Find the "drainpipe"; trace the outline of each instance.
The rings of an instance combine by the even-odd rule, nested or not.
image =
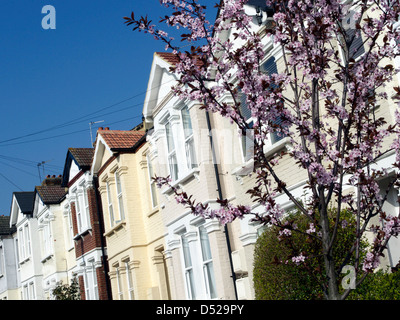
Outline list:
[[[97,177],[93,176],[93,183],[95,195],[97,211],[97,217],[99,222],[100,240],[101,242],[102,260],[104,268],[106,284],[106,288],[108,300],[112,300],[112,296],[109,278],[109,273],[108,262],[106,258],[105,247],[104,230],[102,220],[102,216],[100,212],[100,206],[101,204],[99,199],[98,188],[99,186]]]
[[[214,166],[214,170],[217,186],[218,195],[219,199],[222,199],[222,192],[220,180],[219,175],[218,165],[217,165],[213,141],[209,112],[205,110],[207,122],[207,126],[209,131],[209,137],[212,154],[212,159]],[[228,250],[231,273],[231,277],[233,281],[234,290],[235,292],[235,297],[237,301],[238,299],[236,283],[236,277],[233,266],[232,253],[229,235],[227,226],[225,223],[224,230]]]

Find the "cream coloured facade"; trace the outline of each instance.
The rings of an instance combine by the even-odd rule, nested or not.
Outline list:
[[[97,177],[100,195],[102,203],[108,254],[109,274],[114,300],[147,300],[170,299],[169,285],[163,253],[165,249],[165,232],[156,196],[152,198],[151,189],[149,149],[145,139],[145,131],[127,131],[111,130],[107,129],[98,131],[92,170],[93,175]]]
[[[155,175],[171,177],[173,186],[184,190],[195,198],[216,207],[216,201],[219,196],[218,187],[210,146],[208,121],[206,113],[198,108],[197,103],[182,101],[172,95],[170,89],[173,84],[174,76],[169,73],[169,68],[173,62],[173,56],[163,53],[155,53],[151,70],[149,84],[143,112],[146,125],[149,129],[148,136],[149,147]],[[167,262],[167,268],[171,289],[171,299],[236,299],[233,271],[231,264],[229,232],[217,221],[206,221],[202,218],[193,216],[190,211],[177,203],[171,189],[164,187],[158,190],[160,207],[162,218],[167,231],[166,246],[164,254]]]

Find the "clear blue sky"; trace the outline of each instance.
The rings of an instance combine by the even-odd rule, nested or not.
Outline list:
[[[35,186],[40,184],[45,175],[62,174],[66,154],[69,147],[91,147],[89,122],[104,121],[93,126],[93,137],[98,126],[108,126],[112,129],[124,130],[132,128],[140,122],[144,98],[154,51],[164,51],[164,45],[154,40],[151,36],[133,31],[123,23],[123,17],[134,11],[137,16],[148,13],[155,21],[166,12],[157,0],[102,0],[92,1],[62,0],[0,0],[0,104],[1,108],[0,145],[0,215],[9,215],[13,191],[33,191]],[[56,10],[56,30],[46,30],[42,29],[42,19],[46,16],[41,12],[44,5],[52,5]],[[215,1],[205,1],[209,4]]]

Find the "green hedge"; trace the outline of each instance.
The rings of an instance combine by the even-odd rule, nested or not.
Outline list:
[[[352,291],[348,298],[352,300],[400,300],[400,272],[396,269],[392,269],[393,272],[391,272],[380,270],[368,276],[363,282],[356,290]]]
[[[323,291],[320,285],[324,279],[323,271],[322,248],[321,243],[311,239],[310,235],[292,232],[292,236],[287,238],[278,236],[280,230],[274,226],[266,230],[258,239],[255,246],[254,258],[253,281],[257,300],[315,300],[324,298]],[[348,250],[355,241],[354,226],[355,222],[351,213],[345,210],[341,214],[341,219],[346,221],[347,228],[339,227],[334,252],[335,261],[341,262]],[[398,278],[390,275],[390,282],[386,274],[377,274],[369,277],[369,281],[356,290],[360,294],[352,293],[350,298],[357,299],[369,296],[364,293],[371,290],[371,286],[376,286],[379,281],[383,283],[388,282],[392,287]],[[308,227],[308,222],[305,217],[295,213],[287,217],[296,223],[299,230],[306,231]],[[296,265],[289,258],[301,252],[305,253],[307,257],[306,264]],[[362,251],[367,247],[367,242],[362,241]],[[332,227],[335,219],[331,219]],[[397,294],[397,286],[394,293]]]

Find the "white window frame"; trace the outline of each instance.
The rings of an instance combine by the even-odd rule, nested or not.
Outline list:
[[[120,269],[119,265],[116,266],[116,270],[117,288],[117,292],[119,300],[124,300],[123,293],[123,289],[122,285]]]
[[[155,181],[152,179],[154,174],[153,169],[152,163],[149,155],[146,155],[147,162],[148,176],[149,174],[150,191],[152,208],[154,208],[158,206],[158,201],[156,189],[157,189]]]
[[[182,256],[183,258],[184,277],[185,281],[186,293],[189,300],[193,300],[197,299],[198,291],[197,293],[196,286],[196,282],[194,273],[192,253],[191,251],[189,242],[185,236],[186,235],[181,235]]]
[[[47,215],[40,220],[41,230],[41,236],[43,244],[41,247],[42,247],[42,259],[44,259],[52,255],[53,254],[52,239],[51,224],[48,213]]]
[[[213,264],[213,260],[211,252],[211,245],[209,239],[208,233],[203,223],[198,224],[196,223],[195,229],[191,228],[191,231],[180,234],[182,267],[185,283],[186,295],[189,300],[204,299],[217,299],[218,295],[216,285],[215,274]],[[181,229],[186,230],[186,227]]]
[[[84,230],[91,228],[90,221],[89,201],[88,197],[87,188],[86,189],[84,185],[82,185],[83,195],[83,199],[82,197],[83,202],[84,218],[84,222],[85,222],[84,226]]]
[[[29,300],[35,300],[36,298],[35,287],[34,282],[30,282],[28,286],[29,288]]]
[[[117,172],[115,172],[115,177],[116,193],[118,202],[119,216],[119,221],[124,221],[125,219],[125,210],[123,200],[123,195],[122,186],[121,175]]]
[[[343,51],[346,49],[343,44],[342,41],[345,41],[345,39],[341,38],[343,39],[337,39],[339,47],[339,54],[343,63],[344,64],[345,64]],[[353,58],[356,62],[359,61],[366,52],[365,44],[362,37],[362,31],[359,29],[355,29],[354,28],[355,32],[360,32],[360,36],[362,41],[363,41],[363,48],[364,52],[362,54],[355,58]],[[351,5],[351,8],[350,6],[349,11],[353,11],[355,12],[361,10],[361,9],[360,5],[352,5],[352,2],[353,1],[344,1],[349,5]],[[355,39],[354,37],[353,44],[355,40],[356,42],[356,37]],[[345,30],[348,31],[346,30],[351,29],[349,28]],[[343,37],[341,34],[340,37]]]
[[[74,192],[76,201],[75,200],[75,205],[76,217],[77,223],[78,233],[81,233],[83,229],[83,218],[81,205],[80,198],[80,190],[77,188],[75,188],[73,192]]]
[[[99,300],[98,289],[97,274],[94,259],[90,259],[92,260],[89,260],[84,273],[85,294],[87,300]]]
[[[18,231],[18,238],[22,240],[20,241],[19,242],[19,248],[20,256],[22,260],[22,261],[26,259],[25,242],[25,238],[23,230],[24,230],[23,226],[21,226]]]
[[[165,130],[167,145],[167,153],[168,165],[170,174],[170,178],[174,181],[178,180],[179,176],[179,168],[178,163],[177,152],[174,139],[174,136],[171,123],[172,122],[168,121],[165,124]]]
[[[190,170],[194,169],[194,168],[198,167],[195,150],[193,130],[192,123],[189,110],[186,104],[181,109],[181,119],[182,127],[184,135],[184,148],[185,152],[187,169]],[[185,121],[185,117],[187,121],[186,123]],[[186,125],[188,124],[189,126]]]
[[[29,297],[29,291],[28,284],[24,284],[26,285],[23,285],[23,296],[24,300],[30,300]]]
[[[31,243],[30,232],[30,228],[28,223],[27,222],[24,226],[24,232],[26,243],[27,253],[27,257],[30,257],[32,252],[31,251]]]
[[[72,247],[74,246],[73,238],[74,238],[73,226],[72,217],[72,212],[69,206],[68,208],[67,217],[68,227],[67,225],[68,229],[69,238],[68,240],[69,246]]]
[[[124,264],[125,264],[126,276],[126,277],[128,292],[130,300],[134,300],[134,289],[132,276],[131,271],[131,269],[129,265],[129,261],[125,261]]]
[[[5,260],[3,244],[4,243],[0,242],[0,277],[2,277],[4,275],[5,271]]]
[[[207,231],[203,226],[198,226],[199,237],[199,241],[201,252],[201,257],[203,272],[204,283],[206,291],[207,299],[215,299],[219,296],[217,294],[216,287],[215,274],[213,266],[213,260],[211,252],[211,246],[209,241],[209,237]],[[207,256],[207,252],[205,252],[203,245],[204,241],[206,246],[208,246],[209,256]]]
[[[18,271],[19,271],[20,267],[20,257],[19,242],[18,237],[19,236],[15,237],[14,241],[14,245],[15,257],[16,260],[15,260]]]
[[[28,222],[18,228],[18,236],[21,241],[18,241],[20,245],[19,249],[20,253],[20,257],[21,259],[20,263],[24,262],[24,261],[29,259],[31,256],[31,242],[30,235],[29,224]]]
[[[110,226],[111,228],[114,226],[115,222],[114,212],[113,207],[111,191],[109,183],[109,181],[106,181],[106,189],[108,206],[108,210],[110,221]]]

